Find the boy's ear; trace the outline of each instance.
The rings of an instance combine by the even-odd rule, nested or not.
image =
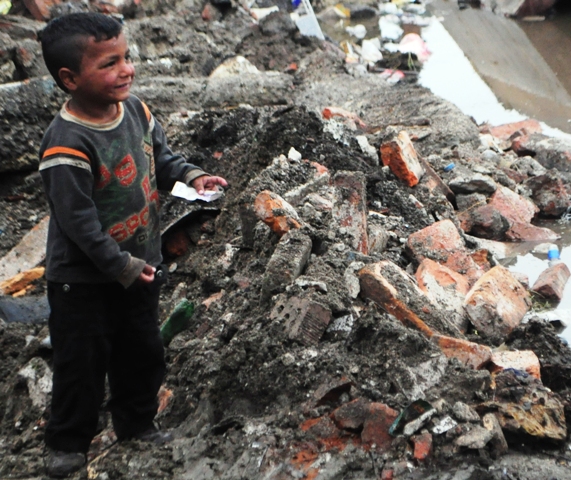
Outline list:
[[[61,81],[64,85],[70,92],[75,90],[77,88],[76,79],[75,81],[76,74],[71,70],[67,68],[63,67],[59,70],[58,74]]]

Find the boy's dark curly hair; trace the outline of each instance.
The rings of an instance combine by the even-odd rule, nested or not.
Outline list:
[[[122,32],[122,24],[114,18],[104,14],[92,12],[83,12],[64,15],[51,20],[48,24],[40,33],[40,37],[43,55],[46,66],[59,87],[67,92],[59,77],[59,69],[67,68],[74,72],[79,72],[82,59],[89,37],[94,37],[97,42],[117,37]]]

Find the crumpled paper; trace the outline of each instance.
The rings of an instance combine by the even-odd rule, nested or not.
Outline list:
[[[211,202],[218,199],[224,195],[223,189],[219,188],[215,190],[205,190],[202,195],[198,194],[195,188],[187,186],[185,183],[177,181],[171,191],[172,195],[191,201],[201,200],[207,202]]]

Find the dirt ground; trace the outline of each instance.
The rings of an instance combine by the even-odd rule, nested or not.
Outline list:
[[[133,93],[143,98],[166,129],[172,147],[209,172],[226,177],[230,184],[223,197],[212,203],[189,203],[163,193],[161,198],[165,263],[170,272],[160,300],[163,320],[183,297],[197,306],[188,328],[174,338],[166,350],[168,368],[158,422],[175,433],[174,443],[161,447],[134,442],[116,443],[107,411],[101,407],[101,430],[90,449],[88,466],[72,478],[96,480],[129,479],[377,479],[390,469],[396,478],[442,480],[571,479],[569,441],[537,441],[524,436],[508,439],[510,452],[496,458],[490,448],[452,448],[456,433],[434,436],[432,453],[426,461],[415,460],[410,438],[398,433],[389,449],[365,448],[356,440],[363,426],[348,430],[336,445],[323,441],[324,431],[302,428],[356,399],[385,404],[399,413],[419,397],[441,407],[441,417],[458,402],[474,405],[495,400],[490,371],[470,369],[443,356],[438,347],[372,302],[352,294],[349,273],[366,264],[386,259],[411,272],[416,266],[405,245],[407,236],[441,219],[456,219],[453,205],[426,187],[408,188],[373,156],[363,150],[355,137],[362,133],[376,152],[391,129],[408,131],[419,154],[446,180],[445,166],[452,162],[467,165],[480,157],[478,126],[455,107],[414,83],[414,75],[394,85],[345,61],[339,44],[301,36],[286,14],[273,15],[256,25],[241,6],[224,3],[210,7],[211,19],[202,19],[203,5],[189,1],[145,1],[125,23],[139,79]],[[48,212],[35,159],[40,136],[64,98],[31,62],[21,71],[32,80],[14,90],[0,91],[0,114],[4,135],[0,144],[0,257],[9,252]],[[21,370],[32,361],[38,379],[48,378],[52,351],[42,342],[48,334],[45,317],[29,323],[0,321],[0,479],[44,479],[43,431],[49,415],[49,396],[43,389],[37,402]],[[368,211],[382,212],[377,221],[389,233],[386,247],[379,253],[366,255],[348,246],[347,234],[303,189],[315,173],[311,161],[326,167],[332,178],[341,171],[362,174]],[[244,210],[263,189],[291,199],[304,222],[303,233],[312,240],[308,263],[297,281],[267,296],[267,270],[280,238],[260,221],[245,232]],[[567,424],[571,418],[571,352],[548,324],[533,321],[517,328],[505,342],[511,348],[534,350],[542,361],[542,383],[564,404]],[[331,312],[331,322],[319,342],[310,344],[289,335],[280,308],[294,297],[312,300]],[[234,55],[242,55],[263,73],[259,76],[208,80],[215,68]],[[361,130],[346,120],[324,122],[321,112],[327,106],[341,107],[358,115],[369,127]],[[37,300],[44,296],[45,284],[40,278],[28,296]],[[285,159],[293,146],[308,163]],[[23,39],[12,32],[11,41],[22,46]],[[314,188],[327,199],[327,185]],[[32,30],[41,28],[41,22],[29,22]],[[501,171],[493,175],[501,183]]]

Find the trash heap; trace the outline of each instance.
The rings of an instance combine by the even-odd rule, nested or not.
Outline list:
[[[533,223],[540,217],[556,219],[567,214],[571,144],[544,136],[535,120],[497,127],[477,125],[455,107],[412,82],[393,83],[374,71],[365,72],[336,43],[301,34],[288,12],[275,11],[257,21],[243,6],[182,2],[139,4],[143,17],[125,20],[139,78],[134,93],[143,98],[166,129],[172,147],[209,172],[226,177],[231,184],[221,199],[191,202],[164,193],[161,198],[165,273],[161,305],[168,371],[160,396],[159,423],[175,432],[174,443],[161,447],[132,442],[117,444],[104,405],[101,412],[101,429],[88,455],[87,478],[267,479],[406,478],[482,478],[567,478],[570,460],[567,423],[571,413],[571,351],[550,323],[534,313],[540,303],[559,301],[570,273],[563,263],[552,265],[534,286],[502,265],[526,241],[547,252],[559,235]],[[4,136],[0,140],[1,201],[0,352],[0,478],[42,478],[43,432],[49,413],[51,366],[42,264],[47,208],[36,171],[40,136],[65,97],[43,73],[34,38],[43,23],[9,15],[1,25],[7,47],[1,70],[26,76],[25,81],[1,85],[0,108]]]

